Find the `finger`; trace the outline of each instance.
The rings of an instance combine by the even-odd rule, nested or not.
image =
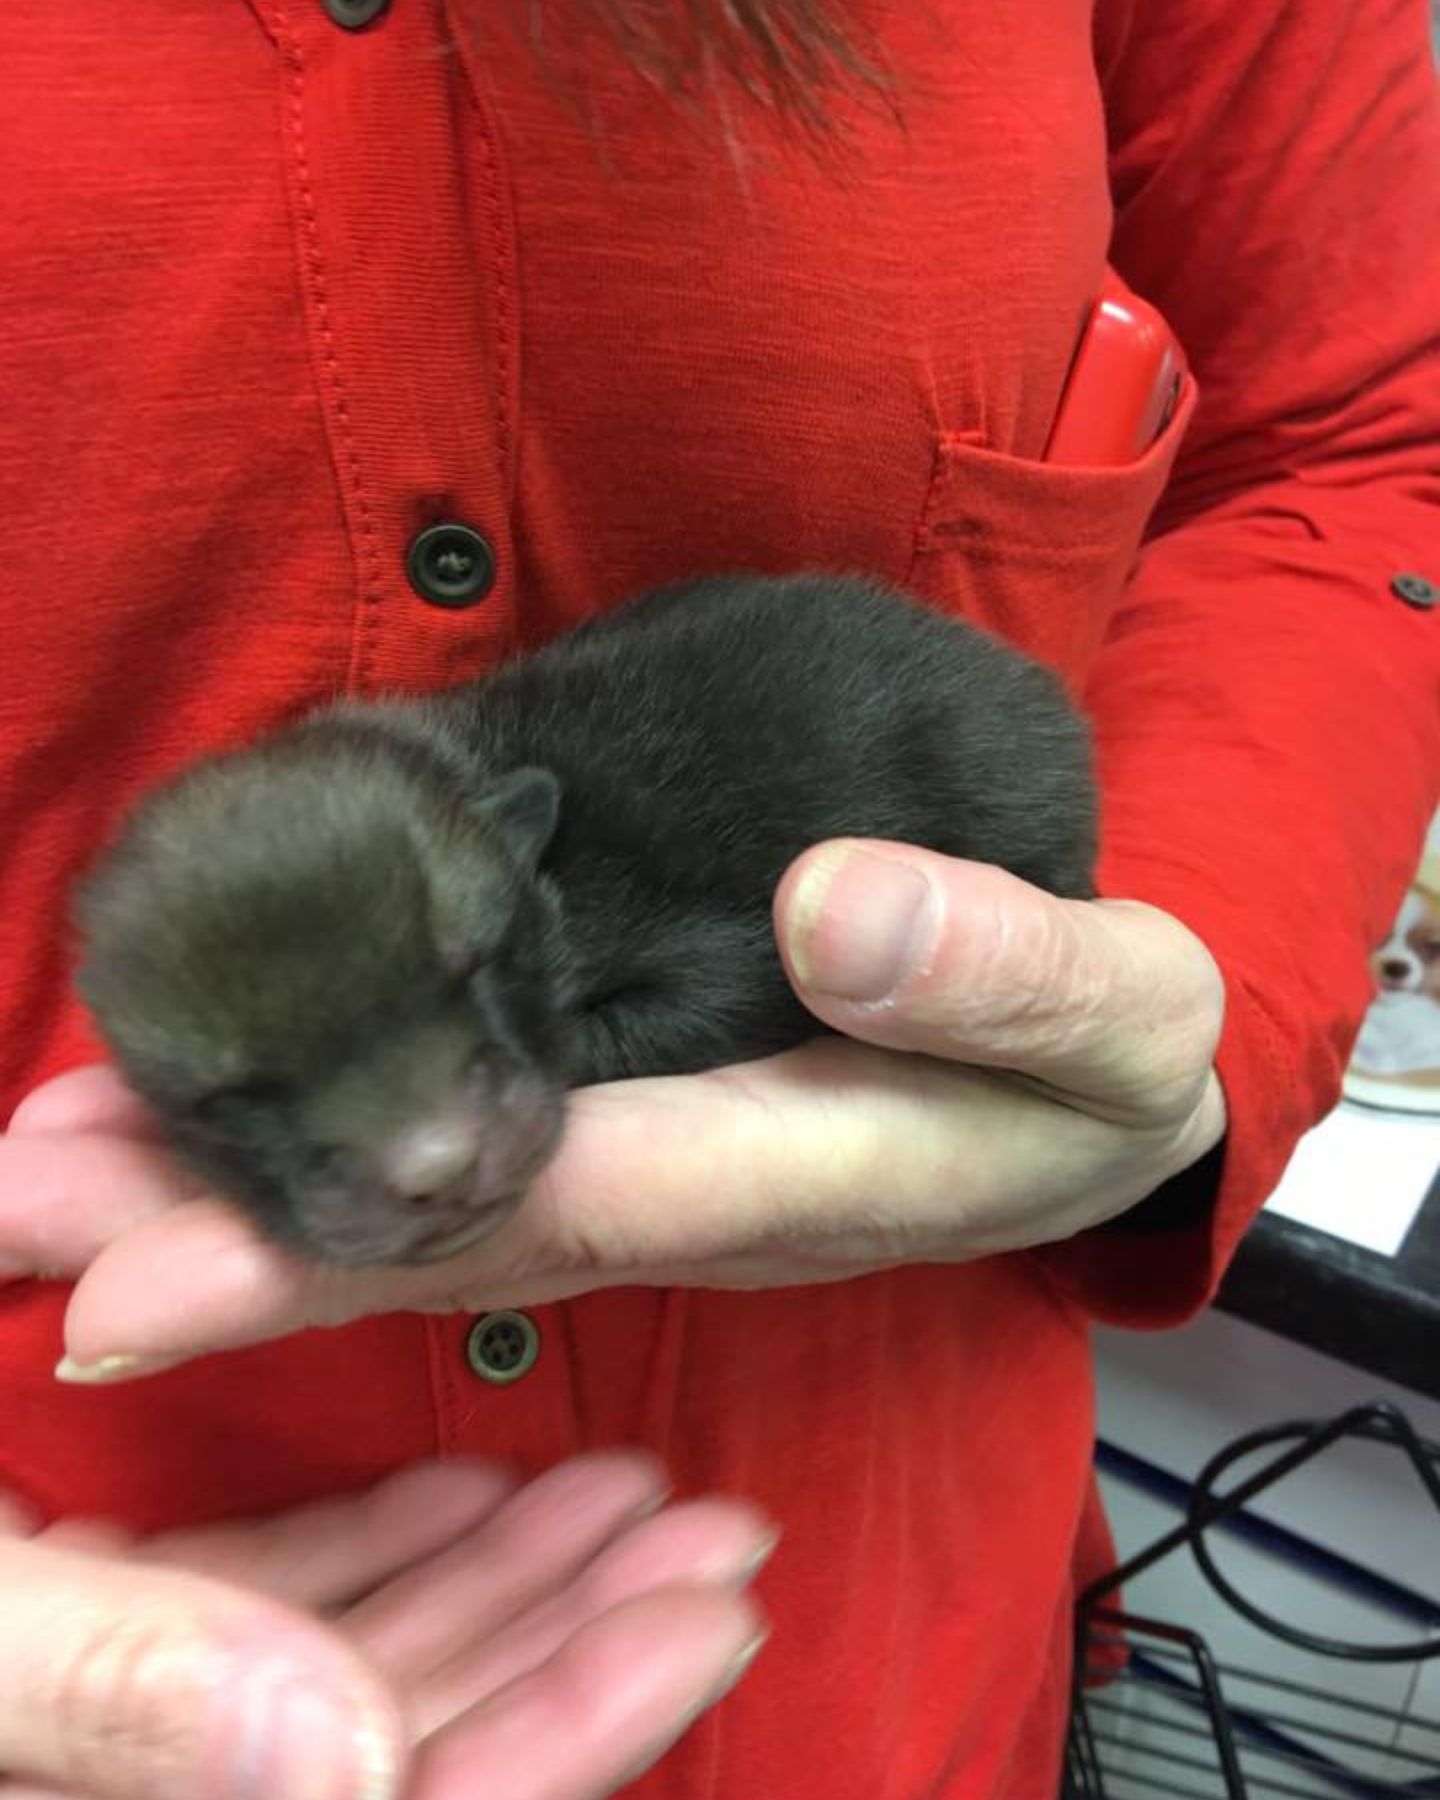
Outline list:
[[[586,1118],[576,1106],[572,1134],[507,1231],[529,1231],[544,1256],[546,1294],[563,1280],[573,1291],[625,1282],[743,1287],[826,1281],[893,1264],[985,1255],[1053,1241],[1122,1211],[1209,1149],[1223,1131],[1223,1099],[1178,1120],[1125,1126],[1055,1101],[1002,1073],[918,1056],[899,1056],[831,1037],[763,1062],[669,1082],[623,1083],[578,1097],[604,1106]],[[478,1253],[462,1291],[472,1306],[530,1303],[523,1269],[505,1266],[500,1232],[489,1252],[499,1265],[486,1271]]]
[[[345,1629],[401,1691],[410,1691],[465,1647],[495,1635],[520,1614],[565,1586],[623,1526],[663,1504],[665,1476],[653,1459],[640,1454],[610,1452],[573,1458],[519,1489],[480,1526],[423,1565],[387,1584],[347,1614]]]
[[[137,1223],[154,1217],[199,1192],[199,1182],[177,1167],[161,1147],[110,1135],[38,1133],[0,1137],[0,1258],[15,1269],[53,1276],[79,1273],[104,1246]]]
[[[106,1250],[83,1276],[70,1299],[64,1328],[74,1378],[121,1381],[176,1360],[370,1312],[405,1307],[442,1311],[534,1304],[606,1286],[638,1282],[754,1286],[830,1280],[897,1261],[950,1260],[1051,1241],[1124,1209],[1209,1148],[1223,1130],[1223,1099],[1182,1120],[1127,1127],[1060,1104],[1000,1074],[922,1056],[897,1056],[831,1037],[773,1059],[701,1076],[618,1083],[577,1093],[559,1153],[511,1220],[486,1243],[447,1264],[401,1272],[351,1272],[304,1264],[261,1242],[238,1213],[199,1201],[140,1227]]]
[[[574,1582],[494,1635],[470,1643],[418,1685],[408,1713],[422,1737],[430,1734],[556,1654],[577,1632],[616,1607],[649,1592],[676,1587],[725,1586],[740,1589],[757,1575],[775,1546],[778,1534],[757,1511],[738,1502],[710,1499],[670,1507],[629,1527],[602,1551]]]
[[[64,1381],[97,1383],[135,1379],[200,1354],[273,1339],[314,1325],[340,1325],[356,1318],[395,1310],[458,1311],[473,1307],[475,1271],[520,1303],[514,1282],[523,1281],[526,1304],[561,1297],[600,1284],[580,1241],[553,1270],[547,1214],[529,1203],[488,1243],[448,1263],[409,1269],[347,1269],[294,1255],[263,1239],[243,1212],[219,1200],[204,1197],[144,1220],[103,1247],[83,1271],[66,1307],[65,1357],[56,1372]],[[588,1151],[616,1125],[625,1137],[627,1168],[636,1154],[649,1169],[653,1153],[645,1148],[646,1101],[684,1089],[689,1079],[592,1089],[575,1102],[560,1159],[583,1177]],[[687,1170],[696,1160],[692,1131],[697,1122],[694,1103],[671,1115],[669,1137],[685,1147]],[[718,1086],[711,1098],[726,1115],[730,1104]],[[708,1179],[712,1165],[707,1158],[700,1165]]]
[[[360,1316],[416,1304],[425,1282],[435,1287],[436,1273],[343,1270],[297,1257],[262,1239],[254,1226],[236,1207],[205,1197],[141,1222],[102,1248],[83,1273],[66,1307],[65,1358],[57,1371],[63,1380],[90,1382],[122,1380],[148,1374],[202,1352],[276,1338],[311,1325],[335,1325]]]
[[[476,1794],[503,1793],[511,1800],[603,1800],[649,1768],[702,1711],[724,1696],[744,1673],[763,1638],[757,1610],[743,1596],[721,1588],[667,1589],[632,1600],[583,1628],[552,1657],[428,1742],[421,1752],[407,1800],[472,1800]]]
[[[1040,1205],[1048,1182],[1067,1197],[1085,1187],[1076,1171],[1103,1168],[1119,1129],[1074,1113],[1058,1135],[1048,1115],[1061,1110],[998,1085],[994,1077],[932,1061],[879,1055],[857,1044],[832,1039],[763,1063],[705,1076],[615,1084],[576,1095],[561,1150],[516,1215],[490,1242],[447,1266],[401,1273],[332,1270],[300,1261],[261,1241],[240,1214],[215,1202],[196,1202],[138,1228],[105,1250],[81,1278],[66,1309],[65,1334],[69,1378],[122,1381],[197,1355],[372,1311],[412,1306],[436,1309],[528,1304],[623,1281],[685,1280],[702,1267],[708,1280],[741,1285],[837,1278],[866,1263],[934,1251],[950,1256],[959,1198],[974,1210],[975,1252],[1013,1246],[1016,1157]],[[845,1211],[856,1192],[868,1195],[862,1230]],[[925,1235],[939,1194],[946,1201],[934,1244]],[[999,1242],[981,1223],[987,1210],[1000,1213]]]
[[[705,1230],[726,1244],[800,1175],[813,1191],[817,1161],[796,1151],[794,1108],[824,1108],[824,1091],[796,1064],[789,1075],[775,1075],[791,1117],[731,1075],[624,1082],[574,1095],[560,1152],[517,1214],[491,1240],[449,1263],[411,1270],[347,1270],[301,1259],[263,1240],[241,1212],[217,1200],[198,1200],[141,1224],[104,1249],[84,1272],[67,1304],[62,1379],[90,1382],[131,1380],[196,1355],[272,1339],[304,1328],[397,1309],[468,1310],[481,1303],[533,1304],[629,1279],[638,1265],[625,1246],[643,1246],[659,1255],[669,1236],[676,1257],[706,1254]],[[704,1193],[736,1197],[742,1212],[719,1206],[709,1220],[691,1204]]]
[[[426,1463],[400,1470],[366,1492],[319,1501],[271,1517],[194,1530],[174,1531],[141,1541],[134,1554],[146,1563],[190,1569],[280,1598],[297,1607],[334,1610],[351,1604],[416,1564],[427,1564],[490,1518],[515,1490],[516,1476],[496,1464]]]
[[[1206,949],[1175,918],[1138,902],[1061,900],[999,869],[899,845],[839,839],[808,852],[787,871],[775,898],[777,934],[788,971],[803,1001],[825,1022],[853,1037],[884,1046],[1022,1073],[1116,1121],[1146,1123],[1193,1108],[1214,1056],[1223,1007],[1222,980]]]
[[[336,1635],[271,1601],[195,1577],[26,1542],[0,1544],[0,1589],[6,1600],[0,1639],[0,1766],[18,1780],[100,1800],[329,1800],[396,1793],[402,1731],[393,1702],[378,1680]]]
[[[159,1139],[162,1129],[152,1110],[127,1086],[113,1065],[100,1063],[76,1068],[36,1087],[19,1103],[6,1128],[11,1135],[57,1132],[111,1133],[122,1136]]]

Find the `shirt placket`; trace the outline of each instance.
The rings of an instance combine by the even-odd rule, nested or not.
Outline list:
[[[356,694],[427,689],[492,669],[514,641],[514,560],[511,541],[518,347],[513,220],[497,132],[462,72],[438,0],[250,0],[275,45],[280,75],[278,126],[284,140],[298,281],[306,315],[314,374],[354,572],[355,610],[347,687]],[[425,1323],[438,1444],[443,1451],[500,1454],[524,1464],[551,1460],[575,1441],[575,1406],[560,1334],[539,1307],[529,1312],[454,1316]]]

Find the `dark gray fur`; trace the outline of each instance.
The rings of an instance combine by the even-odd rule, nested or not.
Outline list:
[[[1096,818],[1087,731],[1052,675],[989,637],[858,579],[723,577],[666,588],[604,617],[486,679],[422,699],[328,708],[249,751],[206,761],[143,803],[81,895],[82,988],[123,1070],[169,1126],[178,1149],[279,1238],[338,1261],[413,1261],[451,1252],[500,1218],[559,1141],[566,1086],[638,1075],[695,1071],[776,1052],[822,1030],[791,992],[772,940],[771,899],[783,871],[805,847],[836,835],[894,839],[996,864],[1063,896],[1091,895]]]

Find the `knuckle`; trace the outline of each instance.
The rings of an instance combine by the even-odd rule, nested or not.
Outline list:
[[[195,1721],[194,1645],[181,1642],[172,1626],[117,1616],[95,1629],[83,1646],[54,1676],[48,1704],[66,1767],[66,1783],[84,1791],[112,1792],[125,1787],[158,1796],[187,1792],[186,1775],[194,1775]]]
[[[1093,1034],[1095,1019],[1103,1014],[1109,995],[1109,972],[1087,953],[1073,915],[1060,904],[1030,913],[1019,930],[1004,914],[996,918],[986,961],[1009,976],[1004,986],[982,980],[971,995],[956,986],[947,997],[962,1031],[1001,1041],[1020,1055],[1032,1047],[1053,1055],[1068,1055]]]

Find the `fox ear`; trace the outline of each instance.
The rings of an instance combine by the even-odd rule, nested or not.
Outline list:
[[[534,765],[511,771],[483,789],[473,802],[479,812],[497,825],[526,873],[533,873],[552,839],[558,823],[561,790],[558,778],[549,770]]]

